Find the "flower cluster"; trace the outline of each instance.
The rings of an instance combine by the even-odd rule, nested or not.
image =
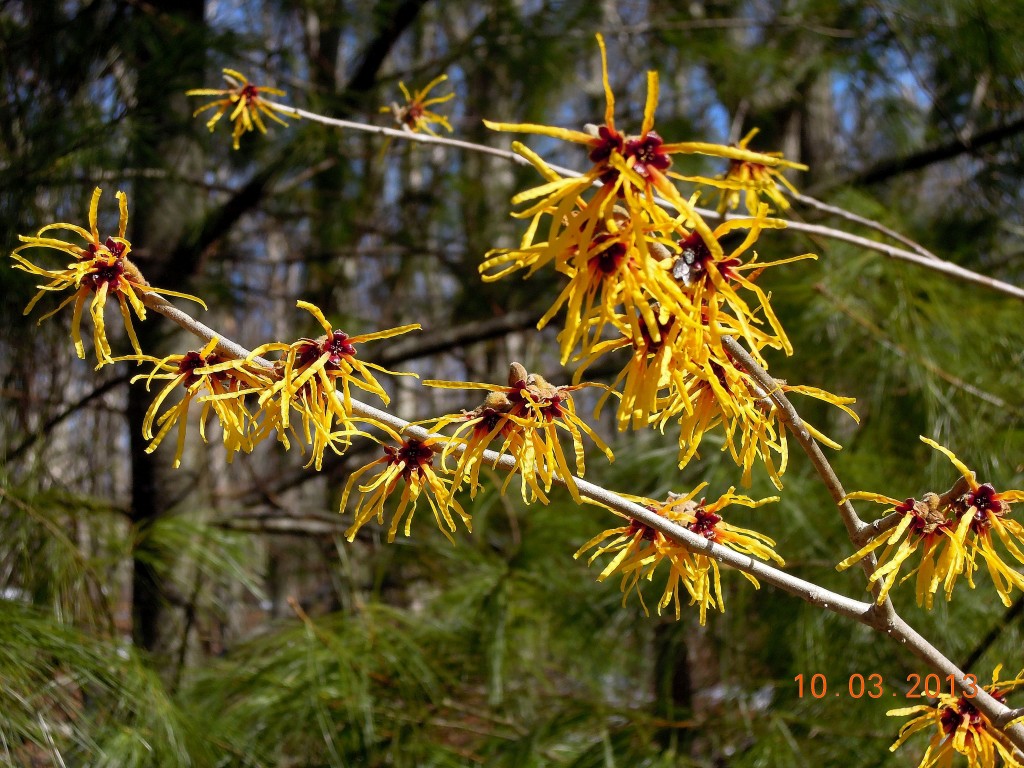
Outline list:
[[[82,312],[86,301],[90,301],[90,314],[93,326],[93,340],[98,368],[114,361],[107,336],[104,316],[107,297],[116,296],[127,334],[137,355],[142,353],[131,319],[132,311],[140,321],[146,318],[146,309],[143,302],[144,294],[176,296],[192,300],[207,308],[201,299],[191,295],[151,287],[128,257],[132,245],[126,237],[128,218],[127,196],[119,190],[116,195],[119,205],[119,221],[117,235],[101,238],[98,227],[98,208],[102,190],[98,187],[93,190],[88,213],[88,229],[69,223],[54,223],[42,227],[35,236],[18,236],[23,244],[13,251],[14,267],[47,280],[25,308],[24,314],[29,314],[40,299],[49,294],[72,291],[60,304],[39,319],[40,323],[73,302],[71,333],[78,358],[85,359],[85,353],[80,331]],[[39,266],[21,254],[32,248],[52,249],[71,255],[75,260],[62,269],[55,269]],[[82,239],[85,245],[79,245],[43,234],[56,230],[68,231]]]
[[[451,511],[455,511],[470,531],[472,519],[452,496],[459,486],[435,471],[433,464],[438,439],[403,438],[392,430],[382,425],[377,425],[388,433],[397,446],[383,444],[384,456],[356,470],[350,474],[344,489],[340,507],[344,511],[353,487],[358,487],[361,496],[354,512],[354,521],[345,534],[351,542],[362,526],[374,518],[383,526],[385,502],[401,483],[402,493],[388,530],[388,542],[393,541],[404,518],[404,535],[409,537],[414,512],[421,495],[426,497],[440,530],[451,540],[456,527]],[[356,486],[358,479],[375,466],[381,469],[368,483]]]
[[[580,362],[577,377],[598,359],[619,349],[632,352],[614,386],[621,389],[617,425],[622,429],[679,422],[680,466],[695,455],[702,433],[722,424],[730,453],[743,469],[746,484],[755,458],[764,460],[776,485],[785,466],[784,437],[777,425],[769,393],[758,391],[733,364],[721,341],[726,335],[743,340],[756,361],[766,367],[762,352],[767,347],[791,353],[792,347],[758,279],[764,268],[816,257],[809,253],[765,264],[751,249],[764,229],[784,227],[783,221],[770,218],[762,194],[783,207],[775,182],[784,170],[804,168],[775,154],[749,151],[750,133],[737,147],[695,142],[666,143],[653,128],[658,96],[658,73],[648,72],[647,96],[639,135],[628,134],[616,127],[604,40],[598,35],[606,100],[604,124],[581,131],[533,124],[487,123],[491,129],[531,133],[570,141],[586,147],[592,166],[579,177],[563,177],[532,150],[516,142],[512,148],[535,167],[545,182],[513,197],[514,215],[529,222],[518,248],[490,251],[479,268],[486,282],[523,270],[528,277],[549,264],[568,279],[564,289],[537,325],[542,328],[565,309],[565,325],[559,336],[562,363]],[[733,218],[712,229],[695,209],[696,193],[687,198],[676,185],[679,180],[746,191],[750,217]],[[719,157],[733,163],[724,180],[680,175],[671,170],[674,155],[695,153]],[[815,390],[816,395],[843,408],[852,401]]]
[[[267,129],[262,116],[266,116],[278,123],[287,126],[286,122],[281,116],[297,119],[298,115],[294,112],[264,99],[260,94],[266,94],[279,96],[285,95],[285,91],[275,88],[254,85],[241,73],[235,70],[224,68],[223,77],[229,87],[224,89],[193,89],[186,92],[186,96],[217,96],[216,100],[200,107],[194,111],[193,117],[212,109],[216,110],[206,125],[211,132],[226,113],[232,124],[233,149],[237,150],[240,146],[240,138],[244,133],[257,130],[266,135]]]
[[[622,574],[623,605],[630,593],[636,591],[645,614],[649,612],[639,587],[641,580],[651,581],[662,562],[668,563],[668,576],[656,607],[658,614],[672,604],[677,621],[681,616],[680,591],[689,595],[691,605],[698,604],[701,624],[705,624],[709,607],[724,612],[724,606],[718,562],[704,553],[693,551],[645,524],[614,512],[628,521],[624,525],[604,531],[583,545],[575,554],[575,559],[591,549],[588,565],[604,554],[615,553],[597,579],[603,581],[614,573]],[[718,499],[709,503],[703,496],[698,503],[695,498],[708,484],[703,482],[687,495],[672,496],[665,502],[630,496],[626,498],[716,544],[783,565],[784,561],[773,549],[775,542],[764,534],[725,523],[720,513],[725,507],[735,504],[754,508],[777,500],[776,496],[756,501],[734,493],[735,488],[731,488]],[[751,575],[743,574],[758,589],[759,583]]]
[[[116,359],[154,363],[151,373],[134,377],[132,383],[143,379],[148,390],[154,379],[169,380],[152,402],[144,417],[143,436],[151,441],[145,452],[152,454],[177,423],[178,430],[174,467],[179,467],[184,447],[188,410],[194,399],[202,402],[199,429],[201,437],[206,441],[206,425],[211,410],[215,413],[223,431],[223,439],[229,463],[237,451],[251,452],[254,442],[250,426],[254,420],[244,403],[244,395],[258,392],[270,383],[266,370],[245,361],[221,356],[216,350],[219,340],[215,336],[202,350],[156,358],[143,354],[126,356]],[[185,389],[182,399],[158,417],[159,408],[179,385]]]
[[[457,389],[480,389],[490,391],[484,403],[472,411],[444,416],[433,422],[433,430],[439,430],[453,423],[459,424],[452,439],[448,440],[442,454],[444,462],[458,452],[458,462],[454,470],[453,488],[459,488],[464,480],[469,480],[472,496],[479,486],[479,473],[484,452],[496,437],[503,438],[498,455],[510,455],[521,478],[522,498],[528,503],[537,499],[545,504],[555,478],[562,480],[575,501],[580,502],[580,496],[559,439],[559,429],[570,435],[574,451],[576,475],[583,476],[585,469],[582,435],[587,435],[611,461],[613,457],[611,450],[576,413],[570,392],[593,384],[586,383],[569,386],[554,386],[538,374],[530,373],[520,363],[511,363],[507,386],[476,383],[432,380],[423,381],[426,386]],[[504,493],[512,477],[510,472],[502,488]]]
[[[352,436],[367,434],[357,428],[353,413],[351,391],[353,387],[374,394],[386,405],[390,398],[372,371],[378,371],[394,375],[415,375],[396,373],[360,359],[357,355],[356,345],[405,333],[421,328],[417,323],[366,334],[351,336],[332,327],[318,307],[305,301],[298,301],[297,306],[311,313],[325,333],[314,339],[304,337],[292,343],[273,342],[259,346],[250,353],[249,361],[269,352],[279,352],[282,357],[273,364],[270,382],[259,391],[254,422],[257,441],[274,432],[287,450],[290,446],[289,434],[298,438],[299,444],[311,446],[310,464],[320,471],[326,448],[340,455],[350,446]],[[296,432],[292,417],[293,413],[298,415],[301,432]]]
[[[880,604],[895,584],[904,563],[920,552],[920,560],[899,582],[915,577],[917,603],[930,609],[941,583],[947,600],[950,600],[958,578],[963,575],[973,590],[973,576],[983,561],[1004,606],[1011,606],[1011,594],[1014,588],[1024,590],[1024,575],[1005,561],[996,545],[996,538],[1018,564],[1024,564],[1024,525],[1010,518],[1011,502],[1024,500],[1024,490],[998,491],[989,483],[979,484],[973,472],[948,449],[922,435],[921,440],[947,457],[962,475],[946,494],[925,493],[920,500],[909,498],[903,501],[872,492],[849,493],[847,499],[864,499],[890,505],[890,511],[902,516],[896,527],[875,537],[859,550],[838,564],[837,569],[846,569],[870,553],[882,549],[877,566],[867,585],[881,584],[877,599]]]
[[[939,692],[935,703],[895,709],[886,712],[890,716],[917,715],[901,727],[897,741],[889,749],[894,752],[916,733],[933,729],[928,746],[919,764],[919,768],[928,768],[932,766],[950,766],[956,754],[966,756],[970,768],[997,768],[997,755],[1005,768],[1024,768],[1013,746],[1002,732],[991,723],[972,701],[974,697],[965,695],[955,697],[946,692]],[[1007,695],[1024,684],[1024,669],[1019,672],[1014,679],[999,681],[1002,664],[994,668],[991,684],[984,686],[984,690],[999,702],[1005,705]]]
[[[784,174],[785,170],[806,170],[808,166],[783,159],[782,153],[768,152],[762,154],[778,159],[774,165],[768,165],[756,159],[731,159],[727,172],[720,177],[709,181],[702,178],[687,179],[703,183],[709,183],[721,190],[719,213],[737,210],[742,194],[748,212],[753,215],[759,209],[763,195],[770,199],[780,211],[789,210],[790,203],[779,188],[779,183],[794,195],[798,192]],[[735,146],[742,150],[747,150],[750,142],[760,130],[755,127]]]
[[[302,338],[291,344],[275,342],[256,347],[245,360],[224,356],[217,351],[218,339],[212,339],[202,350],[172,355],[160,359],[139,353],[115,359],[154,363],[151,373],[133,378],[145,381],[148,388],[154,379],[169,380],[152,402],[144,421],[144,436],[151,441],[146,451],[154,451],[176,423],[179,429],[174,465],[179,466],[184,444],[188,409],[194,400],[202,405],[199,432],[205,441],[205,425],[212,410],[221,425],[229,461],[237,451],[248,452],[274,433],[287,450],[295,440],[303,451],[307,445],[312,451],[308,465],[320,470],[326,448],[340,455],[348,448],[354,435],[368,435],[357,427],[357,422],[368,422],[379,429],[387,426],[353,416],[351,392],[352,386],[374,394],[387,404],[389,397],[373,374],[373,370],[404,376],[358,358],[355,345],[420,328],[414,324],[353,337],[332,328],[319,308],[301,300],[297,306],[310,312],[326,332],[317,339]],[[179,385],[186,391],[181,400],[158,417],[159,408]],[[257,359],[264,353],[278,351],[282,358],[269,365]],[[297,414],[298,430],[293,418]]]

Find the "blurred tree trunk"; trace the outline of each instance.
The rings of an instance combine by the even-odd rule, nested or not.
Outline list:
[[[201,177],[202,159],[198,146],[188,137],[191,132],[190,110],[183,94],[186,84],[204,82],[205,46],[183,44],[183,38],[200,36],[204,23],[204,0],[166,0],[148,5],[137,13],[133,51],[129,51],[136,81],[136,102],[129,161],[137,169],[173,170],[175,175]],[[142,436],[143,419],[153,395],[142,387],[129,387],[127,412],[130,437],[132,487],[129,518],[134,526],[132,596],[133,638],[136,645],[159,656],[169,652],[173,626],[167,611],[169,592],[161,580],[174,566],[174,552],[154,551],[148,533],[153,525],[183,493],[183,470],[171,470],[167,449],[155,454],[145,453],[149,441]],[[181,240],[186,225],[198,217],[200,197],[189,184],[142,176],[133,186],[129,235],[136,247],[140,267],[159,287],[182,289],[192,275],[167,263],[173,245]],[[140,345],[147,354],[157,354],[156,348],[166,327],[155,321],[137,324]]]

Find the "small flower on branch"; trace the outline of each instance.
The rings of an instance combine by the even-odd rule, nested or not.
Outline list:
[[[298,116],[292,111],[267,101],[261,97],[262,93],[281,97],[286,93],[279,89],[251,84],[244,75],[235,70],[224,68],[223,77],[230,87],[223,89],[193,89],[186,92],[186,96],[215,96],[221,97],[194,110],[193,117],[211,109],[216,110],[206,124],[211,133],[224,114],[229,114],[229,119],[233,125],[232,134],[234,150],[239,149],[239,140],[244,133],[256,129],[266,135],[267,129],[261,115],[265,115],[283,126],[289,125],[280,115],[298,120]]]
[[[1024,576],[1005,561],[996,546],[993,533],[1017,562],[1024,565],[1024,526],[1009,517],[1012,502],[1024,500],[1024,491],[1014,490],[999,492],[989,483],[979,484],[973,472],[948,449],[922,435],[921,440],[947,457],[961,473],[966,490],[960,493],[960,481],[951,497],[930,492],[924,494],[921,500],[911,498],[901,501],[878,493],[856,492],[847,495],[846,499],[863,499],[891,505],[889,511],[901,514],[903,518],[896,527],[875,537],[858,551],[837,565],[838,570],[846,569],[870,553],[883,548],[868,585],[882,584],[876,601],[882,603],[895,583],[903,564],[920,551],[920,562],[900,579],[900,584],[915,575],[917,603],[931,609],[935,594],[942,583],[947,601],[951,599],[958,578],[964,574],[970,587],[974,588],[973,574],[979,567],[978,559],[984,560],[1003,605],[1010,607],[1013,588],[1024,590]]]
[[[432,80],[425,88],[410,93],[403,81],[398,83],[405,100],[405,104],[392,103],[390,106],[380,107],[382,113],[392,112],[395,122],[414,133],[424,132],[433,136],[438,135],[430,126],[437,125],[450,133],[454,131],[446,117],[428,109],[428,107],[447,102],[455,96],[454,92],[441,96],[427,98],[428,94],[438,85],[448,79],[446,75],[440,75]]]
[[[444,459],[453,453],[453,445],[460,442],[465,445],[454,473],[457,488],[465,477],[469,479],[472,493],[476,490],[482,453],[494,437],[505,438],[497,452],[513,456],[521,478],[523,499],[528,503],[538,498],[545,504],[555,477],[563,481],[575,501],[580,502],[580,496],[559,440],[558,429],[569,433],[573,445],[576,474],[582,477],[585,471],[582,435],[587,435],[611,461],[614,457],[610,449],[576,413],[570,392],[595,384],[587,383],[555,387],[538,374],[529,374],[519,362],[510,365],[509,386],[432,380],[424,381],[427,386],[456,389],[483,389],[491,392],[484,404],[473,411],[443,417],[434,423],[435,430],[453,423],[463,422],[443,452]],[[512,477],[511,472],[502,487],[503,494]]]
[[[291,428],[291,411],[296,410],[301,416],[303,442],[313,447],[310,464],[320,470],[325,449],[329,447],[338,455],[347,448],[353,436],[366,434],[356,428],[352,412],[351,388],[355,387],[378,396],[387,405],[391,400],[372,371],[377,371],[393,375],[416,375],[391,371],[357,357],[356,345],[370,341],[393,337],[420,328],[420,324],[411,324],[376,332],[352,336],[331,326],[319,308],[309,302],[298,301],[297,306],[310,312],[326,333],[316,339],[302,338],[290,344],[276,342],[262,345],[251,352],[250,359],[274,350],[284,355],[275,365],[276,380],[260,391],[258,405],[264,419],[257,433],[260,439],[273,429],[287,449],[289,443],[287,435]]]
[[[145,452],[153,453],[174,426],[178,425],[177,443],[173,467],[178,468],[183,453],[188,410],[194,399],[202,403],[199,426],[200,436],[206,441],[206,424],[211,410],[215,413],[222,428],[229,463],[237,451],[251,452],[253,444],[249,431],[252,418],[244,403],[244,395],[258,391],[266,382],[263,372],[242,360],[224,359],[214,351],[219,340],[216,336],[200,351],[191,351],[183,355],[170,355],[161,359],[145,355],[124,356],[116,359],[154,363],[151,373],[134,377],[132,383],[144,379],[147,390],[154,379],[169,380],[156,396],[145,414],[143,425],[143,436],[151,441]],[[178,385],[186,390],[181,400],[157,417],[161,405]],[[154,425],[158,430],[154,437]]]
[[[98,368],[113,361],[110,345],[106,336],[104,312],[108,296],[116,296],[127,333],[137,356],[142,353],[131,319],[132,310],[141,321],[146,318],[146,309],[140,296],[146,293],[175,296],[195,301],[205,308],[205,303],[197,297],[169,290],[152,288],[138,269],[127,257],[132,245],[125,237],[128,219],[127,197],[122,191],[116,192],[120,213],[117,235],[101,239],[98,227],[98,205],[102,190],[97,187],[92,194],[88,216],[88,229],[69,223],[46,224],[35,236],[18,236],[22,244],[11,253],[15,268],[48,279],[25,308],[24,314],[29,314],[41,298],[48,294],[73,289],[73,293],[38,320],[39,324],[73,302],[71,333],[78,357],[84,360],[85,354],[80,329],[82,310],[91,295],[90,314],[93,324],[93,338]],[[36,265],[20,254],[30,248],[48,248],[71,255],[76,260],[63,269],[50,269]],[[85,247],[43,234],[55,230],[65,230],[83,239]]]
[[[622,573],[623,605],[632,591],[636,591],[645,614],[650,615],[639,588],[641,580],[651,581],[662,561],[669,564],[667,581],[656,606],[659,615],[669,605],[673,606],[676,619],[681,618],[680,590],[690,595],[690,605],[699,605],[701,625],[705,624],[708,607],[725,612],[717,561],[700,552],[695,552],[638,521],[630,519],[626,525],[604,531],[583,545],[575,554],[574,559],[594,548],[587,564],[608,553],[615,553],[597,579],[602,582],[614,573]],[[757,500],[735,494],[732,487],[716,501],[709,504],[703,497],[698,503],[693,500],[708,484],[702,483],[689,494],[671,497],[667,502],[656,502],[649,499],[627,496],[627,498],[717,544],[782,565],[785,561],[773,550],[775,542],[763,534],[727,524],[719,513],[731,503],[754,508],[777,500],[778,496]],[[757,589],[760,585],[753,576],[743,574]]]
[[[709,180],[703,177],[679,177],[685,180],[711,185],[722,190],[718,209],[719,213],[737,210],[741,194],[745,197],[746,208],[751,215],[756,215],[762,203],[761,195],[768,197],[782,211],[789,210],[790,204],[779,187],[779,183],[794,194],[798,191],[783,173],[787,170],[809,170],[806,165],[784,159],[782,152],[767,152],[732,157],[728,171],[722,177]],[[760,130],[755,127],[735,146],[739,150],[750,153],[749,144]],[[765,160],[772,157],[772,161]]]
[[[403,438],[386,426],[378,425],[399,445],[384,445],[384,456],[352,472],[344,488],[340,509],[343,514],[352,489],[357,487],[360,495],[354,514],[354,522],[346,532],[347,540],[352,541],[363,526],[374,518],[383,526],[386,500],[401,486],[402,490],[397,508],[392,515],[387,535],[389,543],[393,541],[404,519],[404,536],[410,535],[413,516],[421,496],[426,498],[440,530],[450,540],[454,541],[451,533],[457,529],[451,513],[453,509],[469,531],[472,519],[453,498],[451,481],[436,472],[433,465],[437,439]],[[357,486],[358,479],[374,468],[380,469],[368,482]]]
[[[958,697],[939,691],[934,703],[890,710],[885,714],[897,717],[917,715],[901,727],[898,738],[889,751],[895,751],[917,732],[932,730],[928,747],[919,764],[919,768],[951,766],[954,756],[958,754],[967,757],[970,768],[998,768],[997,756],[1006,768],[1024,768],[1011,742],[973,703],[974,695],[966,694]],[[1020,671],[1014,679],[999,681],[999,675],[1002,668],[1001,664],[994,669],[991,684],[983,686],[984,690],[999,702],[1005,704],[1008,694],[1024,685],[1024,670]]]
[[[765,268],[818,257],[809,253],[760,264],[755,251],[748,261],[742,255],[755,244],[763,228],[779,228],[786,225],[781,220],[767,218],[767,206],[762,204],[752,218],[736,218],[725,221],[715,228],[710,241],[697,230],[682,230],[682,237],[677,243],[677,255],[672,267],[672,274],[685,289],[692,305],[705,317],[707,327],[713,329],[723,308],[735,319],[739,332],[752,348],[756,348],[755,338],[792,355],[792,347],[770,303],[770,295],[754,282]],[[764,323],[738,293],[737,288],[743,288],[753,293],[773,334],[757,333],[752,329]],[[718,241],[738,230],[746,230],[745,238],[726,256]]]

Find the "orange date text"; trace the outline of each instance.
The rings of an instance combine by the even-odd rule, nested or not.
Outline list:
[[[955,697],[974,698],[978,692],[977,678],[972,673],[964,676],[965,685],[963,690],[957,688],[954,674],[942,677],[934,673],[923,675],[912,673],[906,676],[905,683],[896,688],[886,686],[883,676],[878,673],[865,674],[855,673],[850,675],[844,680],[830,686],[827,677],[823,674],[817,673],[809,676],[798,674],[794,679],[797,685],[797,697],[802,698],[809,696],[818,699],[831,695],[837,697],[844,696],[856,699],[865,697],[877,699],[887,695],[891,697],[901,697],[909,699],[924,698],[934,699],[944,694]]]

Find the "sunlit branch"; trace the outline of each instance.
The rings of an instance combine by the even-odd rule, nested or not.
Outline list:
[[[787,220],[787,229],[849,243],[864,249],[877,252],[894,259],[910,262],[971,284],[979,285],[1024,300],[1024,288],[981,274],[923,252],[920,246],[913,245],[920,252],[915,252],[855,235],[823,225]],[[329,126],[360,131],[431,145],[447,146],[463,150],[495,156],[522,165],[530,165],[527,160],[514,152],[471,142],[404,130],[326,117],[309,111],[264,100],[267,105],[279,111]],[[564,176],[578,177],[582,174],[572,169],[550,164],[551,169]],[[711,209],[696,208],[697,213],[706,218],[717,219],[723,216]],[[877,223],[863,218],[859,223],[867,224],[882,231]],[[844,211],[844,215],[852,220],[855,215]],[[908,241],[900,235],[901,242]]]
[[[975,687],[959,668],[926,640],[893,611],[888,600],[880,607],[836,593],[715,543],[673,522],[598,485],[576,478],[570,478],[582,496],[623,514],[661,533],[673,541],[797,597],[812,605],[851,619],[880,631],[908,649],[938,673],[952,676],[958,689],[964,693],[975,691]],[[832,494],[846,495],[833,471],[792,406],[770,378],[733,339],[722,337],[726,347],[771,396],[786,418],[790,429],[812,460]],[[241,358],[249,358],[249,351],[179,310],[161,297],[146,293],[143,297],[146,305],[206,342],[217,336],[222,352]],[[356,400],[351,400],[353,414],[383,423],[396,431],[418,439],[430,437],[425,429]],[[991,722],[1001,727],[1013,719],[1009,708],[978,688],[972,702]],[[516,471],[514,457],[488,450],[483,453],[483,460],[503,471]],[[1024,724],[1006,728],[1004,732],[1017,748],[1024,750]],[[852,531],[862,532],[873,527],[861,522],[851,507],[842,514]],[[269,366],[269,361],[257,358],[254,362]],[[459,454],[464,446],[457,444],[452,449]],[[554,478],[561,484],[566,484],[564,478]]]
[[[888,237],[902,243],[915,252],[930,259],[939,260],[938,256],[915,241],[878,222],[859,215],[837,206],[831,205],[804,194],[788,192],[795,201],[824,212],[876,230]]]

